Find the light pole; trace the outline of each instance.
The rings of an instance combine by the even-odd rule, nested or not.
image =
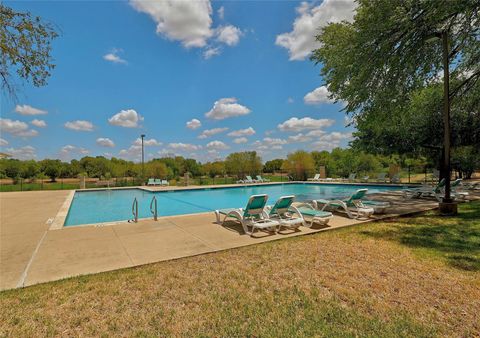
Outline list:
[[[141,134],[141,138],[142,154],[142,181],[143,181],[145,177],[144,172],[144,137],[146,136],[145,134]]]
[[[443,119],[444,127],[443,163],[442,164],[444,170],[445,178],[444,196],[439,205],[440,213],[452,215],[457,213],[457,207],[451,197],[451,184],[450,180],[451,170],[450,156],[451,140],[450,111],[449,80],[449,59],[448,36],[448,30],[443,31],[435,34],[428,40],[441,39],[442,42],[443,56],[444,86]]]

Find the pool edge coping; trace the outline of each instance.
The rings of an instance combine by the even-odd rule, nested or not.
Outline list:
[[[59,230],[77,227],[98,227],[111,226],[121,224],[130,223],[132,220],[124,220],[105,222],[78,224],[70,226],[65,226],[66,219],[67,217],[76,192],[89,192],[115,190],[132,190],[136,189],[151,193],[164,193],[180,191],[210,190],[214,189],[235,188],[259,186],[294,184],[335,185],[349,185],[356,186],[363,185],[395,187],[404,187],[411,184],[400,184],[390,183],[379,184],[379,182],[332,182],[290,181],[288,182],[270,182],[247,184],[219,185],[220,186],[196,186],[188,188],[189,187],[176,187],[172,189],[160,190],[150,190],[144,186],[121,187],[113,188],[102,188],[80,189],[71,190],[55,217],[48,230]],[[170,217],[180,217],[198,215],[211,213],[213,211],[207,211],[205,212],[163,216],[159,216],[158,219],[162,219]],[[153,219],[152,217],[138,218],[138,221]]]
[[[67,196],[64,202],[57,213],[55,217],[48,230],[59,230],[63,228],[67,217],[76,192],[76,190],[71,190]]]

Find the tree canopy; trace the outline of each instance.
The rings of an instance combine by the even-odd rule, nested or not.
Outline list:
[[[16,90],[12,73],[16,73],[17,76],[31,82],[34,86],[38,87],[46,85],[48,77],[51,75],[51,71],[55,66],[51,54],[51,41],[58,36],[51,23],[45,22],[27,12],[17,12],[6,6],[0,3],[0,48],[1,52],[0,61],[0,74],[2,82],[2,88],[14,97]]]
[[[442,42],[433,38],[440,32],[446,31],[449,38],[450,63],[451,73],[450,86],[453,147],[473,145],[480,146],[480,2],[472,0],[408,0],[400,2],[387,0],[359,0],[356,14],[353,22],[332,23],[326,26],[317,37],[322,46],[312,54],[312,60],[322,64],[321,73],[333,98],[345,102],[345,110],[351,117],[358,130],[354,144],[370,152],[383,153],[421,153],[436,156],[441,148],[443,137],[442,108],[443,101],[442,82]]]

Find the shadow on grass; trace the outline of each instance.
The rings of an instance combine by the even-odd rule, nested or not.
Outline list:
[[[445,260],[450,265],[459,269],[471,271],[480,271],[480,202],[459,205],[459,216],[451,217],[442,217],[437,215],[433,212],[425,215],[412,218],[399,219],[377,224],[371,228],[360,232],[365,235],[373,237],[397,242],[403,245],[420,250],[424,254],[438,257]]]

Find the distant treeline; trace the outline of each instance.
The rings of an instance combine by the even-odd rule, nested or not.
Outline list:
[[[337,148],[330,151],[315,151],[311,152],[297,151],[288,155],[286,159],[276,159],[263,162],[261,158],[255,151],[230,153],[223,161],[208,162],[203,164],[194,159],[181,157],[183,156],[154,159],[142,164],[113,157],[109,159],[102,156],[93,157],[87,156],[79,160],[72,160],[68,162],[63,162],[57,159],[32,160],[0,159],[0,178],[22,179],[39,179],[50,178],[53,182],[58,178],[75,178],[81,176],[96,178],[126,177],[145,178],[151,177],[169,179],[175,179],[189,172],[192,177],[206,176],[213,177],[228,175],[240,178],[249,175],[280,172],[287,173],[293,178],[302,180],[318,171],[321,166],[325,166],[327,177],[347,177],[350,173],[367,174],[386,172],[391,165],[398,165],[404,168],[410,167],[415,171],[422,171],[425,167],[436,168],[435,164],[422,157],[412,158],[404,156],[387,156],[370,154],[352,149]],[[460,159],[458,153],[454,159],[454,168],[465,176],[470,176],[472,172],[480,166],[479,159],[465,155]]]

